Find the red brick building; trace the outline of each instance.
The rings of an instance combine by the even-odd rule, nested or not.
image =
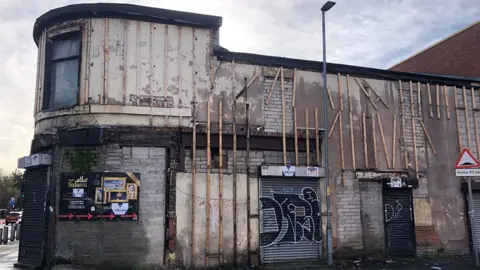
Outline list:
[[[472,77],[480,77],[480,46],[480,20],[449,36],[396,64],[390,68],[390,70],[408,72],[428,73],[432,74],[449,75]]]

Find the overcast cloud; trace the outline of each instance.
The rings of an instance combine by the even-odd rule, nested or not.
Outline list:
[[[438,40],[470,24],[479,19],[480,5],[477,0],[337,0],[337,5],[327,14],[328,61],[347,64],[383,68],[387,68],[402,59]],[[326,1],[320,0],[163,0],[112,1],[104,0],[103,2],[127,2],[157,7],[223,16],[223,24],[220,35],[220,44],[229,50],[316,60],[320,60],[322,56],[321,41],[321,16],[320,7]],[[33,106],[37,49],[32,38],[32,27],[36,18],[50,9],[69,4],[99,1],[55,0],[0,0],[0,125],[3,129],[0,135],[0,168],[9,171],[15,169],[17,157],[29,154],[31,141],[33,137]]]

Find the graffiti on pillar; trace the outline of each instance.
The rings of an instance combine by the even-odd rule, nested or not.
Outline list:
[[[261,209],[260,244],[262,247],[266,247],[282,243],[298,243],[303,240],[307,240],[311,243],[317,243],[322,240],[321,219],[321,205],[317,194],[315,190],[307,187],[302,189],[301,194],[289,193],[278,193],[272,192],[272,196],[260,198]]]

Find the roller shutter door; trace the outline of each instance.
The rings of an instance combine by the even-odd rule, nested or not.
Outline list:
[[[280,178],[267,178],[260,181],[260,197],[259,201],[260,215],[260,250],[262,263],[270,263],[300,260],[318,260],[321,256],[322,235],[321,212],[321,204],[318,179]]]
[[[394,189],[386,188],[383,193],[385,220],[385,227],[387,254],[391,257],[414,257],[416,254],[416,245],[414,224],[413,215],[413,206],[412,189]]]
[[[20,235],[18,262],[24,264],[37,267],[42,266],[43,261],[45,237],[46,233],[46,214],[45,207],[47,192],[47,183],[49,170],[47,166],[40,167],[32,168],[26,170],[24,176],[24,185],[23,214]]]

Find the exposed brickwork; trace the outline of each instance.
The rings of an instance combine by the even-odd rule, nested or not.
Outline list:
[[[361,218],[361,204],[359,188],[359,182],[354,178],[353,174],[346,174],[346,182],[344,187],[337,187],[335,197],[337,209],[338,220],[337,220],[339,247],[337,254],[340,257],[345,257],[352,256],[362,251],[364,247],[363,244],[363,232]]]
[[[250,151],[250,174],[256,174],[258,171],[258,166],[263,165],[279,165],[283,164],[283,152],[275,151]],[[197,149],[196,154],[196,171],[199,173],[205,173],[207,169],[207,151],[202,149]],[[237,160],[237,173],[246,173],[246,158],[247,154],[245,150],[236,150]],[[224,154],[228,156],[228,168],[224,172],[225,174],[233,174],[233,150],[225,149]],[[185,150],[185,172],[192,172],[192,154],[191,150]],[[288,164],[295,164],[295,152],[287,152],[287,160]],[[306,153],[299,153],[299,166],[306,166]],[[211,173],[218,173],[218,169],[211,167]],[[312,162],[315,162],[315,156],[311,155]]]
[[[282,132],[282,103],[281,82],[280,75],[271,94],[269,101],[264,107],[265,132]],[[293,88],[293,80],[284,78],[284,89],[285,111],[285,121],[286,133],[293,134],[293,110],[292,106]],[[272,85],[274,78],[266,77],[264,81],[264,86],[265,90],[264,99],[266,101]]]
[[[451,75],[475,77],[480,77],[480,66],[476,60],[480,54],[480,29],[480,21],[477,24],[438,44],[394,67],[390,70],[409,72],[429,73],[434,74]]]

